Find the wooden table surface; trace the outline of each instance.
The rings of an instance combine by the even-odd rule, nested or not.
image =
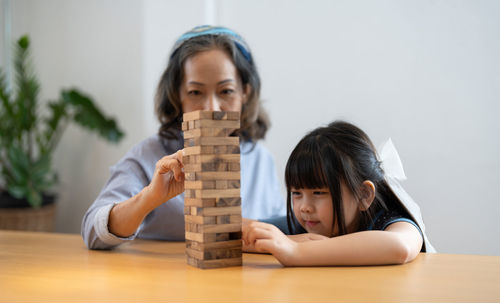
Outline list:
[[[242,267],[202,270],[186,265],[183,242],[171,242],[136,240],[110,251],[88,251],[79,235],[0,231],[0,302],[149,302],[153,301],[172,302],[335,302],[500,302],[500,256],[488,256],[439,254],[420,254],[415,261],[405,265],[385,266],[284,268],[270,255],[244,254]]]

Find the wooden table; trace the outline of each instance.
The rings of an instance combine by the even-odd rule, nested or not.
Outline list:
[[[420,254],[415,261],[405,265],[388,266],[284,268],[270,255],[244,254],[242,267],[202,270],[186,265],[183,242],[170,242],[137,240],[110,251],[88,251],[79,235],[0,231],[0,302],[149,302],[153,301],[170,302],[300,302],[405,302],[500,302],[500,256],[486,256],[437,254]]]

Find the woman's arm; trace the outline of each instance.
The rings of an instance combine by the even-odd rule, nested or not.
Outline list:
[[[401,264],[412,261],[419,254],[422,244],[422,237],[415,226],[406,222],[397,222],[392,224],[384,231],[364,231],[323,240],[300,242],[294,242],[272,225],[258,222],[251,224],[244,232],[243,238],[245,242],[254,244],[257,251],[272,253],[284,266],[310,266],[355,265]]]
[[[121,237],[127,237],[133,234],[147,215],[158,206],[176,196],[184,191],[184,174],[182,171],[182,149],[174,154],[166,156],[159,160],[156,164],[154,175],[150,184],[147,186],[136,195],[122,202],[115,205],[111,210],[109,215],[108,224],[109,231],[115,235]]]

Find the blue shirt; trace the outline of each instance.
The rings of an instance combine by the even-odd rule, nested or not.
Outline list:
[[[150,183],[154,172],[156,162],[164,156],[171,154],[184,147],[182,140],[167,140],[156,135],[145,140],[135,146],[115,165],[110,170],[111,176],[99,195],[83,217],[81,232],[83,239],[89,249],[108,249],[135,238],[154,239],[177,241],[183,241],[185,233],[184,228],[184,194],[180,194],[153,210],[144,220],[138,229],[132,236],[125,238],[116,236],[108,231],[108,220],[111,209],[115,204],[122,202],[137,194]],[[273,158],[267,149],[258,143],[242,142],[240,146],[241,154],[241,178],[242,216],[251,219],[260,219],[278,216],[282,216],[286,213],[285,206],[276,172]]]

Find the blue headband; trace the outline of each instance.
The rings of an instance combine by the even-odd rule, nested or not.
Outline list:
[[[248,45],[245,42],[242,37],[233,31],[227,28],[223,27],[218,27],[207,25],[201,25],[203,26],[198,26],[187,32],[182,35],[176,42],[171,52],[171,58],[178,49],[179,49],[184,42],[192,38],[205,35],[222,35],[227,37],[231,39],[235,44],[245,58],[249,63],[252,63],[252,60]]]

